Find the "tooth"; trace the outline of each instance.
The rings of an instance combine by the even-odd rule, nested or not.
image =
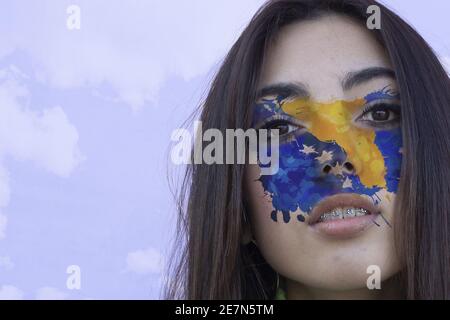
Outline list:
[[[345,207],[338,207],[340,208],[335,208],[331,211],[325,213],[320,216],[319,221],[327,221],[340,219],[344,219],[354,217],[365,216],[363,215],[369,214],[367,210],[363,208],[348,207],[344,208]]]
[[[331,215],[329,213],[325,213],[321,215],[320,220],[323,221],[329,221],[331,219]]]
[[[336,210],[335,208],[338,219],[344,219],[343,210],[341,208],[337,208]]]
[[[355,216],[355,212],[350,208],[346,208],[348,209],[345,209],[345,216],[348,217],[353,217]]]

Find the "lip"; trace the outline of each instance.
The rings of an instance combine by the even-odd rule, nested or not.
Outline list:
[[[337,238],[347,238],[355,236],[365,230],[369,227],[375,225],[374,221],[380,213],[380,211],[372,202],[360,195],[348,193],[350,194],[339,194],[328,197],[317,204],[313,209],[307,219],[307,222],[313,229],[321,234]],[[353,207],[366,209],[370,213],[367,215],[336,220],[319,221],[321,215],[339,207]]]

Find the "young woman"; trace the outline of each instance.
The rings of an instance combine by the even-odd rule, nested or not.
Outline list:
[[[198,164],[189,167],[181,192],[177,249],[167,292],[167,298],[206,299],[328,299],[332,298],[379,299],[450,299],[450,80],[438,59],[424,40],[398,16],[373,0],[280,0],[267,2],[256,14],[230,51],[215,78],[201,110],[202,129],[278,129],[280,134],[279,169],[275,174],[262,176],[259,165]],[[376,5],[381,9],[381,28],[370,30],[366,26],[369,5]]]

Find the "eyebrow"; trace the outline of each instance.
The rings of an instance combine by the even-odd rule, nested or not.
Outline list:
[[[277,95],[281,95],[287,98],[288,97],[309,98],[310,95],[305,85],[299,82],[282,82],[266,86],[259,90],[257,94],[257,100],[261,98],[266,96]]]
[[[277,95],[281,95],[285,97],[309,98],[310,94],[306,85],[300,82],[281,82],[265,86],[257,92],[257,100],[266,96]],[[343,90],[349,90],[354,87],[375,78],[384,77],[395,79],[395,72],[391,69],[383,67],[372,67],[361,70],[347,73],[341,83]]]
[[[395,72],[391,69],[383,67],[371,67],[354,72],[350,72],[346,75],[342,81],[342,86],[344,90],[349,90],[355,86],[359,85],[375,78],[384,77],[388,77],[395,80]]]

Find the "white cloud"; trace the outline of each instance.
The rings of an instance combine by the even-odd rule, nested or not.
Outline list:
[[[40,112],[34,110],[28,105],[29,94],[27,89],[20,81],[24,78],[14,66],[0,71],[0,156],[9,155],[20,160],[31,160],[51,172],[63,177],[68,176],[83,159],[78,146],[78,133],[76,129],[69,121],[62,108],[58,106],[46,109]],[[6,176],[4,172],[0,172],[0,177]],[[3,199],[0,192],[0,206]],[[0,186],[0,190],[5,188]]]
[[[68,294],[56,288],[46,286],[48,287],[43,287],[38,289],[36,293],[36,300],[64,300],[68,298]]]
[[[216,1],[202,0],[180,1],[175,5],[171,2],[161,0],[145,1],[133,1],[124,5],[122,1],[93,1],[81,0],[76,3],[81,9],[81,29],[69,31],[66,26],[67,12],[67,3],[44,0],[38,3],[16,1],[5,11],[14,18],[0,35],[5,43],[5,48],[19,48],[29,54],[35,63],[36,72],[41,80],[57,87],[68,88],[86,86],[94,89],[106,84],[112,88],[120,100],[137,109],[149,102],[155,102],[160,87],[170,76],[179,76],[188,80],[209,70],[217,60],[223,57],[250,18],[264,1],[260,0],[232,1]]]
[[[0,300],[22,300],[24,296],[24,293],[19,289],[18,288],[11,285],[4,285],[0,287]]]
[[[14,268],[14,264],[9,256],[0,256],[0,269],[9,270],[13,269]]]
[[[4,238],[7,220],[3,210],[8,205],[10,197],[9,174],[2,160],[7,157],[23,161],[30,161],[50,172],[62,177],[68,177],[84,158],[79,150],[77,129],[72,125],[61,107],[57,106],[38,111],[30,105],[30,94],[25,84],[28,77],[15,67],[11,66],[0,71],[0,239]]]
[[[164,259],[160,252],[153,248],[147,248],[149,249],[139,250],[131,252],[127,255],[126,262],[127,267],[126,270],[139,274],[160,274],[163,270],[164,263]]]

